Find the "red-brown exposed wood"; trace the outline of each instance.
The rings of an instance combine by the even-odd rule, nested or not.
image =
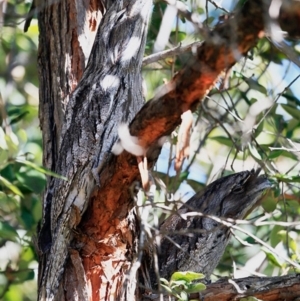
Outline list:
[[[131,260],[134,254],[131,254],[131,248],[134,244],[134,238],[136,232],[128,216],[128,212],[134,204],[128,202],[132,197],[130,189],[128,189],[134,181],[138,173],[137,166],[133,166],[132,157],[128,154],[124,152],[121,156],[123,159],[114,166],[116,170],[122,171],[122,173],[117,173],[119,176],[108,175],[107,181],[112,189],[103,189],[96,191],[91,199],[91,206],[84,218],[84,222],[79,227],[84,230],[85,235],[92,239],[83,248],[81,252],[83,259],[83,264],[86,272],[88,284],[90,285],[93,293],[93,301],[108,294],[112,294],[120,290],[122,275],[128,274],[131,264]]]

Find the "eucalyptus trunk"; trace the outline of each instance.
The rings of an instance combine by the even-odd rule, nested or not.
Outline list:
[[[130,210],[133,204],[129,189],[119,190],[119,196],[114,189],[109,195],[102,192],[107,185],[122,185],[122,181],[133,183],[137,174],[129,174],[116,184],[106,171],[110,167],[111,173],[120,166],[114,166],[114,157],[111,150],[118,137],[117,128],[121,122],[129,123],[141,107],[143,103],[141,68],[148,22],[152,3],[148,0],[137,1],[87,2],[65,0],[57,2],[45,1],[40,9],[39,17],[40,37],[39,59],[40,81],[40,119],[43,132],[44,154],[44,164],[63,178],[49,177],[43,203],[43,216],[39,237],[40,259],[39,284],[39,300],[109,300],[113,296],[127,300],[133,300],[135,291],[135,278],[127,278],[135,255],[136,245],[134,217]]]
[[[217,25],[213,32],[208,34],[204,43],[194,49],[186,66],[150,101],[143,106],[141,68],[147,30],[152,4],[150,0],[98,1],[63,0],[59,1],[46,0],[38,5],[40,34],[38,63],[40,83],[40,120],[43,136],[44,165],[62,177],[48,177],[43,202],[43,215],[39,237],[39,300],[135,300],[137,283],[138,225],[133,209],[132,184],[139,176],[136,157],[124,151],[118,156],[113,155],[112,149],[118,138],[118,125],[123,122],[129,124],[130,134],[139,138],[139,143],[147,152],[149,166],[153,165],[158,156],[160,147],[156,142],[163,136],[171,133],[180,122],[182,113],[189,110],[195,110],[199,102],[209,91],[224,69],[230,68],[252,48],[263,35],[264,25],[264,4],[271,1],[247,0],[240,12]],[[300,30],[297,26],[290,31]]]

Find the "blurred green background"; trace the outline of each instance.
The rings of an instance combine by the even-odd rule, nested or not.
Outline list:
[[[45,183],[45,177],[38,166],[42,165],[41,133],[38,118],[38,85],[37,66],[38,28],[36,20],[32,24],[28,32],[24,35],[22,22],[29,9],[29,3],[10,1],[1,1],[0,6],[1,13],[0,26],[0,161],[0,300],[36,300],[37,255],[35,251],[34,242],[36,235],[36,228],[41,216],[41,196]]]

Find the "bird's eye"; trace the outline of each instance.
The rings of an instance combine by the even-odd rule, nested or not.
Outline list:
[[[232,192],[235,194],[238,194],[243,192],[243,186],[241,185],[236,185],[236,186],[232,188]]]

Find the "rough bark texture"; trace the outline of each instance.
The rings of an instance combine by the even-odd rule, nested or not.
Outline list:
[[[230,280],[224,279],[208,285],[205,291],[203,291],[198,294],[191,294],[189,300],[210,301],[226,301],[239,300],[248,297],[255,297],[260,300],[269,301],[297,301],[299,297],[300,287],[300,274],[295,275],[290,275],[278,277],[267,277],[263,278],[259,277],[250,277]],[[156,295],[142,297],[142,301],[152,300],[153,301],[161,301],[162,299]],[[169,296],[164,296],[163,300],[172,301],[176,299]]]
[[[68,298],[81,300],[79,296],[91,296],[87,289],[87,285],[70,288],[64,293],[63,277],[65,264],[69,254],[73,231],[80,222],[82,214],[87,207],[92,190],[97,186],[101,186],[100,177],[101,171],[107,164],[111,156],[111,149],[117,138],[117,125],[123,121],[130,121],[140,108],[143,102],[141,70],[141,65],[151,5],[151,1],[120,1],[110,4],[101,22],[87,66],[79,84],[67,103],[65,118],[59,139],[57,140],[59,152],[55,160],[55,171],[66,178],[66,180],[51,178],[44,200],[44,212],[39,239],[39,244],[42,254],[39,289],[39,296],[40,300],[47,299],[62,300]],[[129,197],[125,195],[124,208],[122,208],[122,199],[118,203],[119,212],[110,207],[112,196],[101,198],[100,203],[107,218],[115,223],[114,216],[121,220],[127,216],[129,211]],[[94,292],[102,296],[119,293],[116,285],[124,281],[116,276],[116,284],[112,282],[113,278],[110,274],[111,288],[108,288],[106,279],[102,292],[100,277],[98,283],[100,287],[95,288]],[[101,240],[108,249],[104,252],[110,255],[111,251],[110,241],[106,242],[106,234],[109,241],[113,232],[115,234],[114,241],[119,239],[115,231],[107,233],[107,229],[101,227]],[[73,251],[70,263],[76,262],[74,269],[78,283],[83,270],[82,263],[78,273],[78,265],[80,261],[77,253]],[[119,244],[113,242],[113,246],[118,248],[118,261],[123,256],[119,253],[126,253],[126,243],[123,251]],[[112,273],[111,266],[107,266],[107,271],[102,263],[102,276]],[[92,237],[93,233],[89,228],[84,234]],[[126,264],[122,264],[122,275],[126,274]],[[133,242],[127,241],[131,248]],[[69,274],[64,280],[69,281]],[[94,301],[98,298],[93,295]],[[73,269],[68,264],[69,270]]]
[[[92,47],[99,22],[104,11],[102,2],[94,0],[82,2],[79,0],[70,2],[66,0],[58,1],[45,0],[38,6],[39,18],[39,49],[38,66],[39,64],[40,92],[40,123],[43,133],[44,165],[51,170],[55,170],[55,166],[59,155],[59,150],[61,131],[63,126],[65,109],[68,102],[70,93],[74,90],[83,74]]]
[[[44,162],[45,166],[65,176],[67,180],[49,178],[43,203],[43,217],[39,239],[40,251],[39,300],[111,300],[115,299],[132,300],[135,286],[135,273],[128,276],[137,251],[136,236],[137,225],[132,210],[133,205],[130,187],[139,176],[135,157],[125,152],[116,157],[111,154],[111,148],[117,138],[117,126],[120,121],[132,121],[130,128],[132,135],[138,136],[140,144],[148,150],[150,165],[156,160],[160,149],[154,145],[157,139],[170,133],[179,123],[182,112],[195,109],[199,100],[205,96],[223,70],[231,66],[253,47],[264,28],[263,20],[264,13],[262,1],[248,1],[239,14],[216,27],[209,40],[199,47],[187,66],[182,71],[136,114],[143,102],[140,70],[148,19],[151,9],[151,2],[146,0],[132,1],[85,1],[69,0],[55,1],[45,0],[39,10],[40,44],[39,48],[40,98],[40,117],[43,134]],[[92,51],[91,46],[101,18],[105,11]]]

